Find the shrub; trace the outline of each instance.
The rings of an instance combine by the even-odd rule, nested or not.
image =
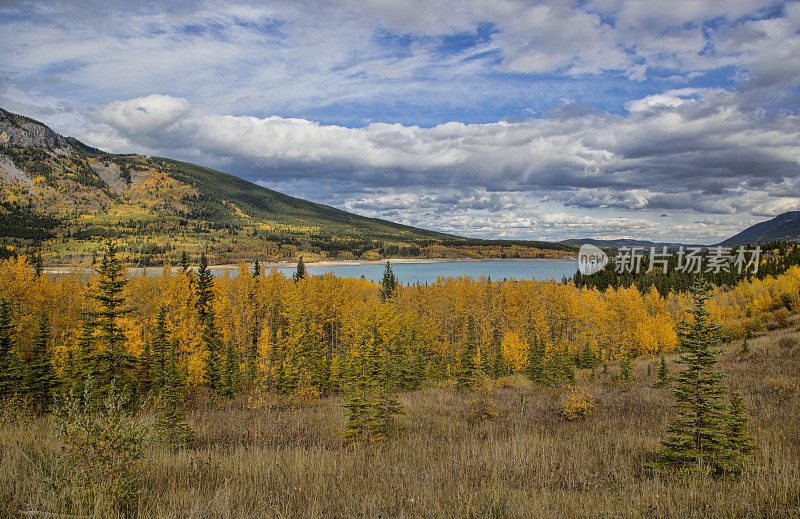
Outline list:
[[[594,396],[587,392],[583,391],[576,387],[571,387],[562,400],[560,413],[562,417],[571,421],[585,418],[594,412],[596,408],[596,400]]]
[[[468,418],[469,422],[481,422],[493,419],[497,416],[494,408],[494,404],[490,397],[492,389],[492,384],[490,379],[479,374],[475,378],[474,384],[475,390],[475,398],[470,402]]]
[[[780,308],[780,309],[776,311],[774,315],[776,323],[779,328],[785,328],[790,325],[789,318],[790,313],[788,309],[784,308]]]
[[[84,507],[96,502],[100,507],[101,516],[125,514],[132,510],[138,493],[139,469],[143,433],[136,422],[125,410],[126,398],[116,392],[112,383],[105,401],[96,406],[92,398],[91,380],[88,380],[82,400],[70,394],[65,400],[64,407],[57,412],[60,437],[64,444],[63,455],[70,474],[65,482],[67,503]]]
[[[496,384],[498,388],[509,388],[513,387],[513,380],[509,377],[505,376],[507,377],[501,377],[496,380]]]
[[[771,388],[774,392],[779,394],[790,393],[796,391],[800,386],[800,382],[792,382],[779,377],[775,378],[771,377],[766,377],[766,381]]]

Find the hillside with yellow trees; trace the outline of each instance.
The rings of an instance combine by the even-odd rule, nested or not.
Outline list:
[[[91,266],[102,253],[101,240],[112,236],[118,241],[120,257],[137,266],[159,265],[175,251],[206,252],[211,263],[294,260],[301,256],[310,261],[318,259],[373,260],[389,257],[446,258],[546,258],[574,254],[575,246],[542,242],[469,239],[363,216],[289,196],[217,170],[165,158],[111,154],[85,145],[75,139],[62,137],[40,122],[0,109],[0,257],[41,252],[45,266]]]

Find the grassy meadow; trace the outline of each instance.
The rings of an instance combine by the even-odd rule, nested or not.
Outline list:
[[[797,387],[800,370],[800,333],[791,328],[772,331],[750,340],[750,353],[741,355],[741,341],[724,345],[718,368],[727,374],[726,385],[742,393],[749,408],[750,431],[758,447],[743,475],[730,480],[655,472],[644,463],[657,448],[673,415],[671,391],[656,384],[657,358],[639,358],[634,366],[636,381],[622,384],[611,381],[618,366],[578,372],[576,385],[596,398],[597,408],[587,418],[569,421],[559,414],[567,387],[534,387],[522,376],[497,380],[491,393],[496,418],[480,422],[468,419],[472,393],[460,393],[447,386],[428,387],[399,395],[406,413],[397,419],[398,430],[388,441],[376,444],[343,446],[341,441],[345,418],[342,396],[304,400],[271,394],[213,400],[196,393],[187,402],[189,421],[197,435],[194,448],[174,451],[152,442],[145,442],[133,517],[273,517],[277,518],[478,517],[800,517],[800,392]],[[77,514],[65,505],[63,480],[67,475],[53,416],[34,417],[6,408],[0,433],[0,517],[103,517],[102,503],[84,504]],[[155,413],[146,403],[136,417],[144,428],[154,421]],[[673,374],[677,369],[674,353],[667,357]]]

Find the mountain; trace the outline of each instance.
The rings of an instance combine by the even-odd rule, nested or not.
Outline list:
[[[726,247],[731,247],[744,245],[777,241],[800,241],[800,211],[794,211],[781,214],[770,220],[751,226],[737,234],[717,244]]]
[[[218,262],[245,260],[292,260],[300,256],[312,260],[321,258],[372,259],[398,256],[447,257],[551,257],[573,252],[573,246],[541,242],[469,239],[368,217],[286,195],[217,170],[167,158],[113,154],[85,145],[76,139],[60,135],[39,121],[0,109],[0,255],[43,249],[48,264],[84,264],[98,249],[102,237],[116,237],[129,261],[143,265],[162,262],[165,254],[175,251],[206,252]]]

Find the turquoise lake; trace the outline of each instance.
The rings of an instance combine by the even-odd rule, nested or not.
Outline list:
[[[533,279],[542,280],[553,279],[559,281],[565,276],[570,277],[576,273],[578,264],[576,260],[493,260],[491,261],[461,261],[426,263],[396,263],[391,265],[397,279],[404,284],[431,283],[441,276],[448,277],[466,276],[476,279],[482,276],[497,280],[513,278],[518,279]],[[310,275],[318,275],[331,272],[338,277],[358,278],[362,276],[366,279],[379,283],[385,269],[385,264],[371,264],[367,265],[305,266]],[[290,277],[294,271],[294,267],[281,267],[277,269]]]

